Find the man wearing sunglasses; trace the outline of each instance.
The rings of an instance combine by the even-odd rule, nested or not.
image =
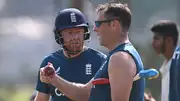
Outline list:
[[[97,11],[98,16],[97,17],[97,21],[95,21],[94,31],[98,33],[100,44],[105,47],[109,49],[109,54],[106,60],[99,70],[95,75],[93,79],[86,84],[82,84],[74,83],[70,82],[55,74],[51,76],[45,76],[43,71],[46,67],[41,69],[40,73],[40,78],[42,82],[50,83],[56,87],[66,95],[70,98],[75,101],[144,101],[144,78],[137,81],[133,82],[133,77],[141,70],[143,70],[143,65],[140,57],[138,53],[131,43],[128,38],[128,32],[131,22],[131,12],[127,6],[120,3],[106,3],[98,6]]]

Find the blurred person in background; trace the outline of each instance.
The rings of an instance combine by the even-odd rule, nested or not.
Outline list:
[[[41,81],[51,84],[55,86],[71,99],[75,101],[144,101],[144,94],[145,80],[141,79],[134,82],[133,81],[134,76],[140,71],[143,70],[143,64],[141,58],[136,50],[131,43],[128,37],[128,33],[131,23],[131,12],[127,6],[120,3],[108,3],[104,4],[98,5],[97,12],[98,15],[95,24],[94,31],[98,33],[100,44],[105,47],[109,49],[109,54],[106,60],[102,66],[96,74],[92,80],[85,84],[71,82],[64,77],[55,74],[52,76],[46,76],[43,70],[43,67],[40,71],[40,77]],[[45,66],[46,67],[49,65]]]
[[[178,45],[177,47],[178,41],[178,36],[179,36],[177,27],[176,23],[173,22],[168,20],[163,20],[159,21],[155,24],[152,26],[151,30],[153,33],[153,38],[152,45],[155,51],[158,55],[162,54],[165,58],[165,59],[160,69],[161,75],[162,73],[161,88],[161,101],[180,101],[180,62],[179,56],[180,54],[180,48]]]
[[[54,33],[56,42],[63,47],[59,50],[51,54],[44,59],[40,67],[41,68],[45,66],[50,62],[52,63],[55,69],[57,74],[62,77],[69,81],[74,82],[87,83],[95,74],[100,67],[102,63],[105,59],[106,55],[102,53],[90,48],[85,46],[85,41],[91,40],[90,39],[90,32],[88,23],[85,17],[82,12],[77,9],[73,8],[68,8],[59,12],[56,18],[55,23]],[[38,79],[36,89],[37,91],[36,96],[34,101],[49,101],[50,97],[52,101],[73,101],[67,97],[60,91],[54,86],[50,84],[44,83],[40,81],[40,75],[38,71]]]

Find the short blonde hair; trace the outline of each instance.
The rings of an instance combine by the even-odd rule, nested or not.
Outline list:
[[[104,12],[104,15],[106,19],[119,19],[121,24],[123,28],[129,29],[129,28],[131,24],[131,12],[127,5],[128,4],[117,3],[113,2],[109,2],[111,3],[100,4],[96,9],[97,12],[102,11]]]

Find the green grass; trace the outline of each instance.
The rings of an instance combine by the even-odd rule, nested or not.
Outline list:
[[[33,91],[33,89],[31,88],[27,88],[13,89],[8,89],[0,88],[0,98],[3,98],[1,99],[0,100],[1,101],[1,100],[4,101],[29,101],[29,99]]]

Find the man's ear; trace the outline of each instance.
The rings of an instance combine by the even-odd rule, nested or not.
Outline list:
[[[118,20],[113,20],[115,21],[110,22],[111,27],[115,30],[121,26]]]
[[[166,37],[165,42],[166,40],[166,44],[174,45],[173,44],[173,38],[171,37]]]

